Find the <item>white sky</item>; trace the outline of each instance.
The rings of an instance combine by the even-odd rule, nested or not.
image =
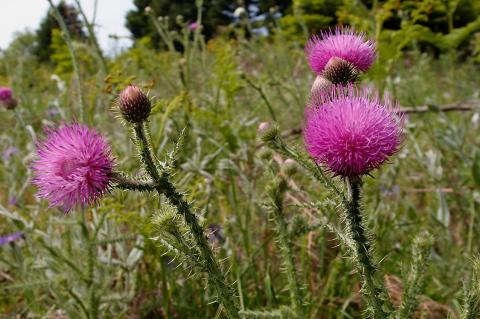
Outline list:
[[[6,48],[12,40],[16,31],[23,31],[28,28],[33,31],[37,29],[40,22],[45,15],[49,7],[48,0],[0,0],[0,48]],[[120,47],[127,45],[131,42],[127,40],[118,41],[109,38],[108,34],[115,34],[121,36],[130,36],[129,30],[125,28],[125,16],[128,10],[134,8],[133,0],[98,0],[96,23],[96,32],[101,46],[107,53],[111,53]],[[83,9],[89,19],[93,16],[95,0],[80,0]],[[74,4],[74,0],[65,1],[70,4]],[[59,0],[54,0],[54,3],[59,3]]]

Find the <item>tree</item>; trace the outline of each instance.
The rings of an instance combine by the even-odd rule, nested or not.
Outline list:
[[[52,41],[52,32],[56,29],[60,29],[60,27],[51,9],[50,9],[40,24],[39,28],[36,32],[37,44],[34,52],[40,62],[46,62],[50,61],[50,58],[53,51],[51,47]],[[73,39],[84,41],[86,37],[83,27],[83,24],[79,18],[79,14],[75,7],[69,5],[62,1],[58,4],[57,8],[62,16]]]
[[[160,38],[152,22],[145,14],[145,8],[150,7],[156,16],[169,17],[172,30],[179,27],[175,25],[176,17],[179,15],[183,16],[185,22],[195,22],[197,18],[197,12],[196,1],[188,0],[178,0],[174,1],[168,0],[134,0],[135,9],[128,12],[126,25],[134,37],[137,39],[147,36],[151,38],[153,43],[158,46],[160,42]],[[224,25],[230,23],[230,18],[223,12],[232,11],[232,1],[224,0],[204,0],[202,6],[203,24],[203,33],[207,38],[211,38],[216,32],[217,25]]]

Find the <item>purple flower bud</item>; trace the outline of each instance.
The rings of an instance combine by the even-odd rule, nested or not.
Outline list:
[[[8,110],[12,110],[13,109],[17,106],[18,102],[17,101],[13,96],[13,92],[11,88],[5,87],[0,87],[0,104],[4,105]]]
[[[192,31],[194,31],[198,29],[201,25],[199,23],[195,22],[189,24],[189,29]]]
[[[0,87],[0,102],[2,102],[2,103],[11,99],[12,99],[13,95],[12,89],[8,87]]]
[[[125,120],[131,123],[140,123],[146,120],[150,114],[151,110],[151,103],[147,95],[138,87],[133,85],[129,85],[128,87],[123,90],[120,94],[118,102],[119,108],[122,115]]]

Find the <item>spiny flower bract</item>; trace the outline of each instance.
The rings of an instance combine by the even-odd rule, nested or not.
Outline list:
[[[63,206],[66,213],[76,205],[87,205],[93,202],[105,193],[109,187],[114,164],[111,155],[111,149],[103,137],[94,130],[83,125],[75,124],[65,125],[57,129],[47,131],[47,139],[37,144],[37,159],[33,162],[32,167],[35,176],[33,182],[39,189],[38,196],[47,199],[50,203],[50,207]]]
[[[305,113],[304,141],[308,152],[317,163],[325,165],[336,175],[347,177],[361,176],[380,166],[399,149],[402,140],[403,122],[402,117],[397,115],[397,107],[385,97],[383,103],[377,95],[364,90],[359,90],[352,86],[344,87],[336,86],[329,94],[313,97],[307,106]]]
[[[336,28],[334,31],[330,30],[323,32],[319,35],[313,36],[309,41],[305,47],[305,53],[309,64],[312,70],[317,74],[322,74],[331,58],[340,58],[350,63],[356,68],[361,71],[366,71],[370,67],[374,60],[376,55],[375,43],[371,40],[366,39],[365,33],[356,33],[353,29],[347,28]]]

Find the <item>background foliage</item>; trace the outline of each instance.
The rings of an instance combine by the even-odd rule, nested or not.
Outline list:
[[[302,1],[280,3],[279,17],[265,5],[261,8],[277,19],[247,19],[243,25],[221,13],[223,1],[204,2],[202,34],[189,31],[187,23],[197,18],[195,6],[175,7],[171,1],[134,1],[138,9],[126,17],[136,43],[120,55],[108,58],[106,71],[99,67],[98,54],[78,15],[71,31],[79,61],[81,82],[75,81],[69,51],[53,21],[42,23],[37,34],[21,34],[0,57],[0,84],[13,86],[20,103],[14,111],[0,110],[0,142],[2,155],[0,165],[0,235],[22,230],[25,238],[0,248],[0,311],[6,318],[82,318],[90,289],[96,289],[102,318],[215,318],[219,310],[202,277],[179,260],[173,260],[153,238],[160,230],[152,226],[152,219],[169,208],[137,194],[114,191],[98,205],[66,216],[35,198],[29,167],[37,140],[43,136],[43,128],[81,118],[110,139],[119,167],[138,177],[145,173],[138,169],[128,130],[115,120],[110,108],[119,90],[132,81],[141,85],[158,98],[151,121],[156,154],[160,157],[173,146],[183,128],[187,128],[182,151],[176,163],[176,182],[200,210],[202,222],[210,232],[210,239],[236,287],[242,309],[276,308],[288,302],[288,294],[272,232],[272,222],[264,208],[269,177],[265,172],[266,165],[278,165],[282,170],[284,158],[276,155],[270,163],[265,160],[255,132],[259,122],[276,120],[292,144],[302,145],[302,137],[291,130],[302,126],[303,110],[313,77],[302,54],[309,33],[339,23],[352,25],[379,42],[379,60],[363,81],[393,96],[403,107],[428,107],[429,112],[408,115],[404,149],[371,178],[367,179],[365,205],[369,224],[377,239],[376,254],[387,274],[391,296],[401,299],[413,238],[427,229],[434,237],[432,259],[425,271],[425,291],[416,315],[428,318],[457,318],[465,298],[462,285],[471,275],[471,256],[479,253],[480,157],[479,148],[480,46],[478,4],[473,1],[428,0],[424,1]],[[331,232],[321,227],[296,236],[294,255],[311,301],[307,308],[309,318],[361,318],[357,277]],[[313,226],[323,217],[339,224],[336,206],[325,200],[325,191],[300,169],[290,177],[285,209],[288,217]],[[170,24],[161,27],[183,50],[165,50],[169,46],[142,11],[150,4],[155,15],[170,16]],[[437,112],[439,105],[473,105],[472,112]],[[267,37],[251,34],[247,41],[245,30],[262,26],[271,29]],[[77,91],[79,87],[84,96],[82,113]],[[176,14],[183,14],[184,23],[175,25]],[[49,48],[40,55],[38,47]],[[230,26],[226,33],[219,25]]]

